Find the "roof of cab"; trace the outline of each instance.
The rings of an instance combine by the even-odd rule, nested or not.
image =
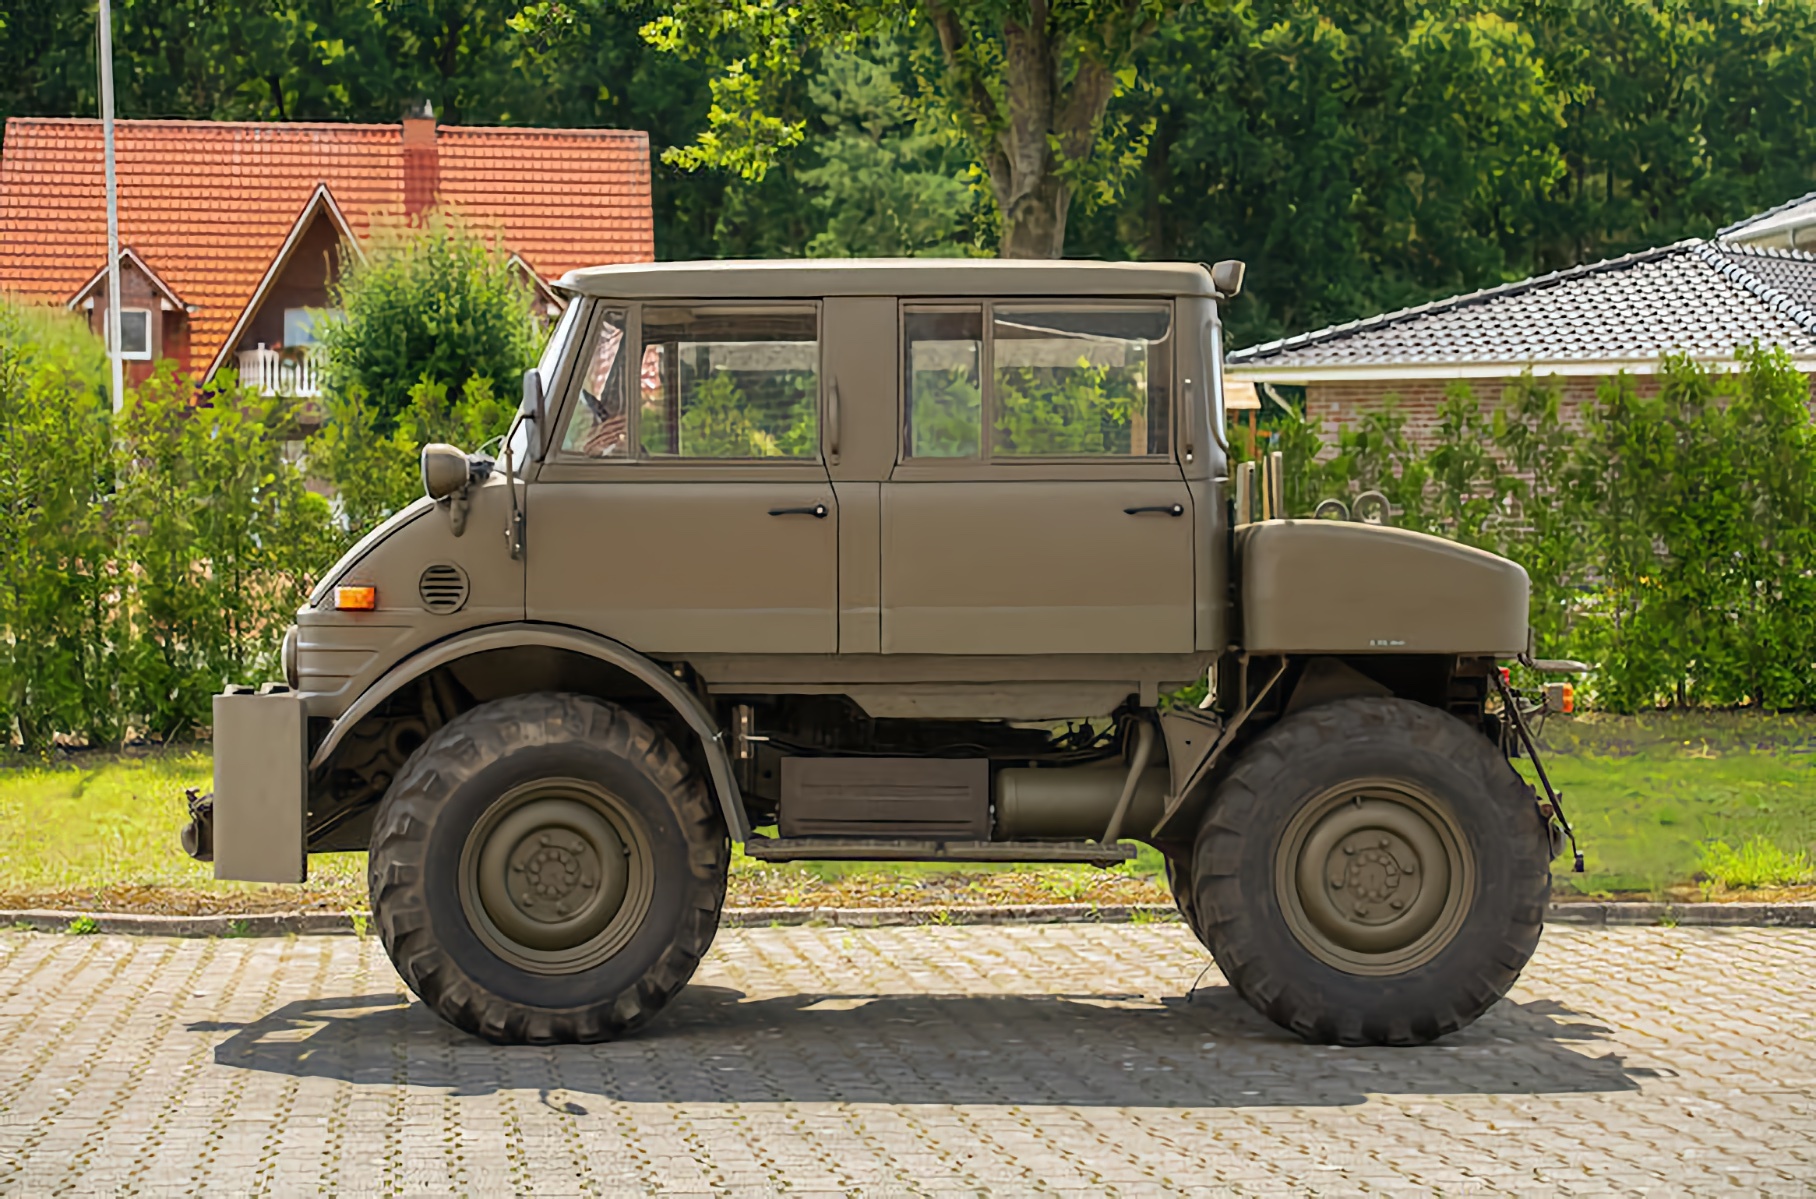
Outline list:
[[[917,259],[721,260],[616,264],[569,271],[558,286],[581,295],[620,299],[815,298],[833,296],[936,297],[971,296],[1216,296],[1208,270],[1199,263],[1112,263],[1072,260]]]

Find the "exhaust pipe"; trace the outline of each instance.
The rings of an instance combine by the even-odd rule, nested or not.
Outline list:
[[[1132,773],[1124,764],[1114,763],[1075,767],[1013,767],[998,771],[995,780],[995,838],[1002,840],[1096,840],[1106,837],[1109,824],[1116,812]],[[1144,834],[1159,822],[1171,776],[1165,765],[1143,768],[1137,777],[1120,825]]]

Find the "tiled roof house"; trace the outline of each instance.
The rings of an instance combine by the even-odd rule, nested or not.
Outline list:
[[[375,220],[401,219],[438,203],[454,208],[476,226],[495,230],[546,304],[556,302],[547,284],[574,267],[653,259],[648,139],[641,131],[442,127],[427,116],[392,125],[123,120],[115,126],[122,260],[122,343],[136,379],[165,357],[199,380],[228,365],[267,387],[309,395],[314,389],[308,359],[311,313],[324,307],[343,253],[358,253]],[[9,118],[0,167],[0,290],[85,312],[97,333],[104,328],[107,299],[103,146],[100,122],[86,119]]]
[[[1816,373],[1816,253],[1731,240],[1690,240],[1241,349],[1227,356],[1230,379],[1305,386],[1306,414],[1333,430],[1395,396],[1416,439],[1428,433],[1448,386],[1465,379],[1485,406],[1498,401],[1501,385],[1527,369],[1559,381],[1567,417],[1593,395],[1602,377],[1624,371],[1640,377],[1643,388],[1667,352],[1680,352],[1714,365],[1732,365],[1736,348],[1754,342],[1783,346],[1807,373]]]

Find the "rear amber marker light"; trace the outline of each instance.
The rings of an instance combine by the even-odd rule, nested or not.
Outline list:
[[[337,610],[350,611],[375,611],[377,604],[376,588],[372,586],[342,586],[335,589],[335,606]]]

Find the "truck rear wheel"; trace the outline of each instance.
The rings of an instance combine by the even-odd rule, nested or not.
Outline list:
[[[1425,1043],[1471,1024],[1510,988],[1537,946],[1550,885],[1548,837],[1529,789],[1483,735],[1446,713],[1408,700],[1369,698],[1337,701],[1293,715],[1255,741],[1219,787],[1200,827],[1191,873],[1196,921],[1223,973],[1245,999],[1275,1022],[1312,1041],[1365,1045]]]
[[[628,1033],[654,1015],[689,980],[715,934],[726,883],[730,847],[722,818],[702,782],[672,742],[643,719],[614,705],[574,694],[531,694],[485,704],[444,725],[415,752],[378,807],[370,853],[369,884],[375,922],[392,961],[413,992],[450,1023],[499,1044],[597,1042]]]
[[[1183,921],[1199,940],[1209,949],[1209,943],[1206,937],[1196,905],[1192,880],[1192,855],[1188,852],[1180,854],[1169,852],[1164,854],[1166,883]]]

